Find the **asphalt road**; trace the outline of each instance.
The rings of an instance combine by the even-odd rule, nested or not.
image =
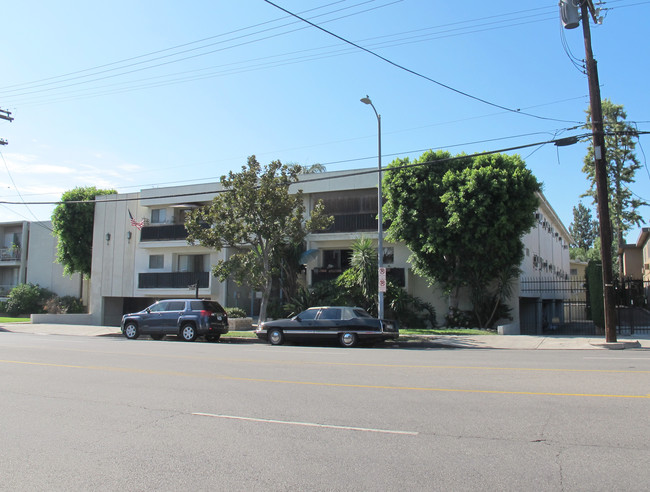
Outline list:
[[[650,354],[646,351],[559,351],[374,348],[345,349],[332,346],[270,346],[262,344],[214,344],[93,337],[0,333],[0,490],[453,490],[647,490],[650,477],[650,426],[646,423],[650,402]]]

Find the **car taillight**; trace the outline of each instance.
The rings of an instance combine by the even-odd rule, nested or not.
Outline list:
[[[211,311],[205,310],[201,310],[200,314],[203,316],[210,318],[210,317],[214,316],[216,317],[218,321],[222,321],[226,316],[225,314],[219,313],[215,313]]]

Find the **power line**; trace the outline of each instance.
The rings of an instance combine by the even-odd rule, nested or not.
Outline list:
[[[55,90],[103,80],[163,66],[183,61],[258,42],[306,29],[306,27],[301,27],[296,29],[290,30],[237,44],[172,60],[134,69],[102,76],[89,80],[80,81],[48,88],[35,90],[23,89],[16,89],[2,92],[7,95],[22,90],[28,91],[12,95],[15,97]],[[290,22],[285,24],[234,37],[213,43],[129,64],[84,75],[78,75],[56,82],[50,82],[33,86],[32,89],[71,81],[83,78],[92,77],[149,63],[177,56],[220,44],[234,41],[289,26],[298,22]],[[404,0],[395,0],[386,4],[324,21],[325,23],[349,17],[397,3]],[[314,18],[353,8],[376,0],[367,0],[357,4],[315,16]],[[249,29],[243,28],[214,37],[219,37]],[[122,62],[116,62],[108,65],[118,64]],[[141,57],[130,58],[130,60],[141,58]],[[85,70],[76,73],[86,72]]]
[[[456,93],[491,106],[499,108],[513,113],[525,115],[539,119],[555,121],[567,121],[544,117],[530,113],[522,112],[518,109],[509,108],[470,94],[443,83],[432,78],[410,69],[391,60],[382,56],[375,52],[342,37],[284,8],[268,0],[263,0],[267,3],[282,11],[293,16],[310,25],[326,33],[371,55],[376,57],[393,66],[399,69],[426,80]]]
[[[170,198],[180,198],[201,195],[217,194],[231,191],[229,190],[205,190],[156,196],[148,198],[144,197],[124,198],[118,198],[98,201],[94,200],[58,201],[44,201],[26,202],[0,201],[1,205],[16,205],[20,204],[39,205],[51,205],[85,203],[96,203],[129,202],[135,201],[144,202],[148,200],[156,200]],[[388,172],[456,160],[514,151],[526,148],[555,143],[562,139],[551,139],[545,141],[515,146],[494,150],[430,161],[420,163],[408,164],[392,168],[383,168],[381,172]],[[324,176],[302,179],[296,184],[316,182],[325,180],[349,178],[379,172],[375,167],[370,169],[355,171],[334,176]],[[575,137],[582,138],[589,136],[589,134],[582,134]],[[650,132],[637,132],[646,134]]]

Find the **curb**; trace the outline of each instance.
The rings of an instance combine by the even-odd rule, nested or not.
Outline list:
[[[607,342],[599,343],[589,342],[591,346],[612,350],[620,350],[637,348],[641,348],[641,343],[637,340],[633,341],[615,342]]]

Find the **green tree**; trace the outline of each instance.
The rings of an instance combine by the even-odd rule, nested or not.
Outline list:
[[[185,225],[188,231],[188,241],[191,245],[197,242],[204,246],[214,248],[218,251],[226,247],[230,248],[233,252],[228,259],[219,261],[212,269],[214,275],[221,281],[231,278],[240,284],[244,282],[262,292],[259,318],[265,320],[274,276],[279,272],[282,247],[287,244],[300,244],[308,233],[328,227],[332,219],[324,214],[322,203],[317,203],[306,221],[302,191],[290,194],[289,187],[296,182],[301,171],[300,166],[284,165],[279,161],[274,161],[263,168],[253,155],[240,172],[222,176],[220,180],[224,192],[217,195],[210,204],[195,210],[188,215]]]
[[[606,152],[605,157],[607,173],[610,218],[612,226],[614,246],[613,251],[618,251],[625,243],[625,233],[634,226],[640,226],[644,221],[638,210],[642,205],[647,207],[648,203],[634,195],[627,185],[633,183],[636,171],[642,167],[635,153],[636,141],[638,133],[635,127],[626,121],[627,116],[622,105],[613,104],[609,99],[603,99],[602,104],[603,122]],[[590,189],[582,196],[591,196],[595,204],[597,201],[594,155],[593,143],[590,143],[587,154],[584,160],[583,172],[588,176],[590,183]],[[587,109],[587,121],[586,128],[591,128],[591,111]],[[619,263],[619,271],[623,268]]]
[[[522,238],[534,224],[534,213],[538,205],[536,192],[540,190],[540,185],[519,156],[496,154],[476,157],[461,155],[452,159],[450,153],[428,151],[413,164],[422,164],[407,167],[408,159],[399,159],[390,164],[384,180],[386,199],[384,209],[386,220],[391,222],[387,235],[388,240],[404,242],[412,252],[410,260],[417,274],[443,287],[450,297],[450,308],[457,308],[458,289],[469,287],[478,326],[485,327],[494,323],[500,304],[509,293],[509,283],[516,274],[523,257]]]
[[[100,189],[93,187],[78,187],[64,193],[61,198],[61,203],[56,206],[52,215],[53,233],[58,238],[57,249],[57,262],[62,264],[66,275],[78,273],[85,277],[91,277],[93,227],[94,223],[95,196],[113,194],[118,193],[114,190]]]
[[[346,270],[338,277],[337,282],[340,286],[347,290],[355,305],[362,307],[372,314],[377,316],[378,296],[378,263],[377,252],[369,238],[362,237],[355,240],[352,245],[352,255],[350,259],[350,267]]]
[[[576,247],[587,251],[594,246],[594,242],[598,237],[598,223],[592,218],[592,214],[590,209],[586,207],[580,202],[577,207],[573,206],[573,221],[569,227],[569,231],[575,242]]]

